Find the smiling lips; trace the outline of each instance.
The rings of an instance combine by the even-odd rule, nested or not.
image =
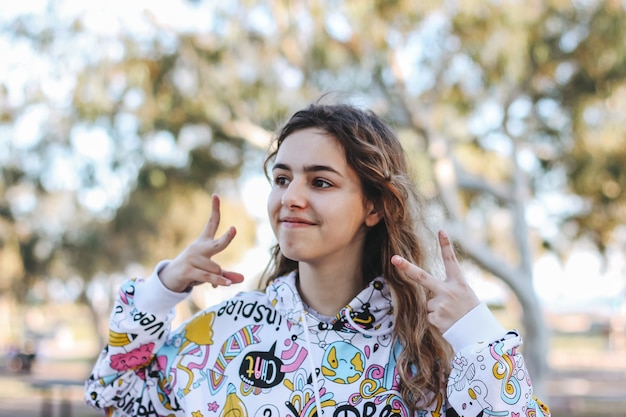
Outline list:
[[[284,218],[280,218],[280,223],[288,227],[301,227],[314,225],[315,223],[305,219],[296,217],[282,217]]]

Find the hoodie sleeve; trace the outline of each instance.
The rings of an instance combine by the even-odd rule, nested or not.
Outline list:
[[[444,335],[455,351],[446,393],[449,405],[462,417],[473,417],[481,414],[514,416],[518,415],[544,417],[550,416],[549,409],[533,395],[531,380],[525,365],[524,359],[518,349],[522,342],[520,335],[514,330],[506,331],[497,321],[485,304],[480,304],[451,327]]]
[[[116,298],[110,318],[108,343],[101,353],[85,386],[85,400],[93,407],[104,410],[112,416],[163,415],[175,415],[181,408],[176,397],[171,391],[166,377],[168,364],[155,360],[156,353],[170,338],[170,327],[175,305],[187,297],[188,293],[175,293],[164,287],[158,277],[158,273],[166,264],[161,262],[148,280],[132,279],[123,283]]]

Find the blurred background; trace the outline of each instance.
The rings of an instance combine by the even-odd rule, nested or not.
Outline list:
[[[525,340],[523,351],[537,391],[557,416],[626,416],[626,2],[622,0],[511,0],[389,1],[293,0],[289,1],[185,0],[83,2],[74,0],[25,0],[0,4],[0,416],[97,416],[83,404],[81,386],[106,339],[108,314],[119,283],[127,277],[147,275],[159,260],[171,258],[195,238],[209,217],[211,192],[223,196],[222,227],[236,225],[238,237],[218,261],[247,275],[246,283],[227,289],[196,289],[188,303],[179,306],[179,320],[238,291],[253,288],[266,263],[273,238],[265,217],[265,199],[269,188],[261,167],[273,131],[293,112],[330,91],[331,98],[373,109],[393,125],[407,148],[419,187],[431,202],[429,216],[452,235],[462,257],[467,278],[506,326],[520,328]]]

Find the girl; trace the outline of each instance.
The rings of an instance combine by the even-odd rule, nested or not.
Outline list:
[[[531,382],[517,347],[522,343],[518,333],[504,330],[465,282],[447,235],[440,231],[438,237],[446,277],[442,281],[425,272],[434,267],[437,252],[431,249],[422,203],[409,176],[404,152],[395,134],[375,114],[346,105],[313,105],[295,114],[279,132],[264,167],[273,184],[268,203],[268,213],[277,241],[262,291],[245,292],[197,314],[174,332],[170,332],[171,311],[197,284],[229,285],[243,281],[243,275],[222,269],[211,257],[227,248],[236,233],[232,227],[219,238],[214,237],[220,221],[219,198],[213,195],[211,216],[200,237],[173,260],[159,263],[150,279],[132,279],[122,286],[111,316],[109,341],[86,384],[86,401],[113,416],[271,417],[322,416],[424,416],[493,414],[498,416],[549,415],[548,409],[533,397]]]

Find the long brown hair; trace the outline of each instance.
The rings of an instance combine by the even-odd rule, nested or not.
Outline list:
[[[344,104],[313,104],[295,113],[278,132],[272,149],[266,158],[264,166],[266,174],[284,140],[294,132],[308,128],[319,128],[335,138],[344,149],[347,162],[359,176],[365,198],[374,203],[377,210],[382,210],[383,220],[368,230],[361,259],[364,285],[379,276],[384,276],[391,288],[396,319],[393,337],[404,346],[396,364],[400,377],[401,394],[413,412],[418,404],[427,405],[434,400],[432,393],[438,394],[445,385],[452,353],[450,346],[435,327],[428,323],[426,305],[428,295],[425,289],[408,278],[391,264],[390,259],[395,253],[426,269],[433,263],[435,251],[431,242],[436,240],[425,219],[425,204],[409,174],[405,152],[393,130],[373,112]],[[272,258],[266,270],[262,285],[266,286],[274,279],[297,269],[298,263],[283,256],[278,245],[273,248]]]

